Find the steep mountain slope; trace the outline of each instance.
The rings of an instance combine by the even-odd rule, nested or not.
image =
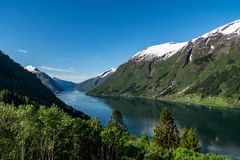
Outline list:
[[[63,90],[63,91],[76,89],[76,85],[78,84],[68,81],[59,79],[55,77],[53,77],[53,79]]]
[[[55,104],[69,114],[78,117],[87,117],[81,112],[76,110],[71,107],[66,105],[53,94],[48,88],[44,86],[38,78],[33,74],[27,71],[22,67],[0,51],[0,83],[1,101],[6,101],[9,103],[15,103],[15,101],[17,105],[25,103],[29,104],[33,104],[36,106],[44,105],[49,106],[53,104]],[[15,99],[20,99],[16,101]],[[14,97],[14,99],[11,98]]]
[[[139,52],[135,55],[126,63],[120,66],[117,71],[98,87],[90,91],[88,94],[98,96],[107,96],[142,97],[156,99],[168,100],[182,102],[190,102],[203,104],[220,105],[238,104],[240,99],[240,20],[238,20],[218,28],[186,43],[168,43],[161,45],[153,46],[143,51]]]
[[[35,67],[34,67],[30,65],[29,65],[25,67],[26,70],[36,75],[41,81],[44,85],[48,87],[51,91],[55,93],[64,91],[65,90],[75,89],[76,86],[77,85],[72,82],[61,80],[57,78],[52,78],[47,74],[41,71]]]
[[[77,90],[84,92],[86,92],[90,91],[90,90],[95,88],[101,84],[111,75],[116,71],[116,68],[111,68],[111,69],[95,77],[89,79],[85,81],[78,84],[77,86]]]

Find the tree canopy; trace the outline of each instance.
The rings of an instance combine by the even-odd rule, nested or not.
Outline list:
[[[180,145],[176,146],[174,142],[174,148],[168,148],[170,143],[167,143],[166,147],[162,147],[155,138],[153,140],[144,135],[141,137],[136,137],[123,131],[122,127],[112,124],[122,124],[119,126],[125,126],[121,114],[119,112],[114,111],[108,126],[103,128],[97,119],[93,119],[85,120],[71,117],[55,106],[48,107],[42,106],[38,109],[32,105],[21,105],[17,107],[9,104],[0,103],[0,159],[16,159],[31,160],[29,159],[49,160],[68,159],[91,160],[175,160],[186,160],[190,159],[194,160],[205,159],[211,159],[228,160],[229,158],[224,156],[212,154],[203,154],[199,152],[198,139],[195,133],[190,129],[183,132]],[[173,126],[172,119],[170,122],[170,116],[169,111],[163,110],[161,115],[168,117],[169,121],[161,120],[160,126],[165,126],[167,122]],[[164,134],[164,136],[172,137],[173,133]],[[117,112],[118,118],[115,117]]]
[[[164,148],[170,149],[168,148],[174,148],[178,147],[178,146],[180,142],[180,137],[179,132],[177,128],[175,122],[174,124],[174,120],[172,117],[171,113],[168,108],[164,108],[160,114],[160,122],[156,127],[154,130],[154,136],[153,138],[155,143],[160,146]]]

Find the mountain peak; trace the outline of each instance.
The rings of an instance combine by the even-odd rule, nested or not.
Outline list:
[[[182,49],[186,46],[187,46],[188,42],[177,43],[173,42],[169,42],[167,43],[162,44],[158,45],[155,45],[151,46],[144,50],[138,52],[133,56],[132,56],[130,60],[133,60],[139,62],[144,60],[146,61],[150,61],[154,58],[159,58],[165,60],[173,55]],[[238,20],[237,20],[222,26],[215,29],[201,36],[191,40],[193,43],[197,40],[202,38],[204,39],[215,36],[220,34],[225,36],[234,35],[240,36],[240,19]]]
[[[32,73],[40,72],[39,71],[36,67],[35,67],[31,65],[27,65],[27,66],[23,68]]]
[[[218,34],[228,35],[235,34],[240,35],[240,19],[235,21],[234,21],[222,26],[215,29],[205,34],[198,38],[206,38],[214,36]]]
[[[180,50],[189,43],[187,42],[177,43],[173,42],[170,42],[162,44],[158,45],[155,45],[151,46],[144,50],[136,53],[132,58],[133,59],[137,61],[148,60],[152,60],[154,58],[161,58],[165,59],[170,57]]]

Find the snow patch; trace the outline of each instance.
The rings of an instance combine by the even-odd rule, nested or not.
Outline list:
[[[171,42],[170,43],[166,43],[158,45],[151,46],[144,50],[136,53],[131,59],[133,59],[137,61],[148,60],[152,60],[154,58],[163,58],[164,60],[170,57],[176,53],[188,44],[188,42],[177,43]]]
[[[191,53],[189,60],[190,58],[190,62],[192,62],[192,55]]]
[[[111,68],[110,70],[106,71],[99,75],[101,78],[107,77],[109,75],[113,73],[118,69],[116,68]]]
[[[206,42],[206,46],[208,43],[211,39],[212,38],[208,38]]]
[[[216,48],[212,45],[211,44],[211,49],[209,53],[213,53],[211,52]]]
[[[195,38],[190,41],[193,43],[199,38]]]
[[[201,38],[208,38],[216,35],[220,33],[220,34],[227,35],[235,34],[240,35],[240,20],[237,20],[232,22],[217,28],[207,33],[202,35],[202,36],[192,39],[191,42],[193,43],[197,40]]]
[[[223,34],[224,35],[229,35],[237,33],[239,36],[240,34],[240,20],[235,20],[237,21],[234,21],[225,25],[222,26],[216,29],[212,30],[212,31],[205,34],[198,38],[207,38],[215,35],[219,33]]]
[[[224,35],[228,35],[236,33],[238,34],[239,33],[240,25],[240,20],[236,20],[236,21],[229,23],[216,29],[212,30],[212,31],[207,33],[203,35],[202,34],[202,38],[206,38],[212,36],[213,36],[218,33],[222,33]]]
[[[166,60],[168,58],[172,56],[176,53],[180,51],[182,52],[188,45],[187,45],[189,42],[194,44],[195,45],[199,39],[206,39],[206,45],[210,43],[211,40],[215,40],[213,38],[213,36],[220,34],[225,35],[230,35],[235,34],[240,35],[240,19],[238,20],[237,20],[222,26],[209,32],[188,42],[177,43],[171,42],[158,45],[155,45],[151,46],[144,50],[138,52],[133,56],[129,59],[138,62],[145,60],[143,61],[150,61],[155,58],[158,58],[162,60]],[[211,46],[211,51],[209,52],[211,52],[216,48],[213,46]],[[190,60],[192,60],[192,58],[190,55]],[[225,37],[229,39],[231,38],[227,37]]]
[[[31,65],[26,65],[28,66],[24,67],[24,69],[32,73],[36,73],[40,71],[35,67]]]
[[[173,87],[171,84],[170,86],[161,92],[160,95],[162,95],[166,92],[171,88]]]

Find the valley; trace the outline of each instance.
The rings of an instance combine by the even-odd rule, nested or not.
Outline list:
[[[240,160],[240,36],[239,1],[226,1],[216,2],[204,0],[193,3],[185,0],[159,1],[144,0],[140,1],[129,0],[113,1],[80,1],[65,0],[57,1],[46,0],[36,1],[28,0],[22,1],[12,0],[10,1],[0,1],[0,68],[0,160],[179,160]]]

